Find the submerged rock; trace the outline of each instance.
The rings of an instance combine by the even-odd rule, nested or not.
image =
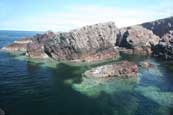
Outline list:
[[[136,64],[126,61],[121,61],[123,62],[114,63],[116,64],[105,65],[98,67],[92,69],[85,72],[84,75],[84,76],[92,78],[106,78],[104,79],[109,78],[115,77],[120,78],[126,78],[137,77],[138,70],[138,66]]]
[[[5,111],[0,108],[0,115],[5,115]]]
[[[145,62],[142,62],[139,64],[141,68],[142,67],[147,69],[151,68],[154,68],[155,66],[155,65],[147,61],[143,61]]]

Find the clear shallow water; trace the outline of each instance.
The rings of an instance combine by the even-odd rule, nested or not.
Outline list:
[[[153,69],[148,70],[144,69],[140,69],[139,79],[133,80],[114,80],[108,81],[104,84],[98,82],[91,79],[83,79],[81,76],[82,73],[88,69],[97,65],[88,65],[74,66],[66,64],[60,63],[59,64],[53,63],[48,63],[47,60],[38,61],[34,61],[26,59],[22,56],[15,56],[4,52],[0,52],[0,107],[5,111],[7,115],[173,115],[173,67],[171,63],[162,62],[150,58],[132,57],[125,57],[129,60],[139,62],[144,60],[148,60],[157,66]],[[36,34],[33,32],[12,32],[0,31],[0,47],[10,43],[16,39],[26,36],[30,36]]]

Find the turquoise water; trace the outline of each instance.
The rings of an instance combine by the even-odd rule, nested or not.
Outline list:
[[[126,59],[137,63],[146,60],[154,64],[156,68],[146,69],[140,69],[139,78],[137,79],[130,79],[126,80],[116,79],[104,82],[92,79],[83,78],[81,74],[92,67],[98,66],[97,64],[85,65],[87,64],[80,65],[76,65],[61,63],[55,63],[50,60],[39,60],[33,61],[32,59],[28,59],[23,56],[17,56],[4,52],[0,52],[0,108],[4,110],[7,115],[173,115],[173,69],[172,62],[165,62],[146,57],[130,56],[123,56],[120,60]],[[0,31],[0,47],[10,43],[15,40],[19,38],[27,36],[31,36],[35,34],[35,32],[22,32]],[[113,63],[117,63],[114,60]]]

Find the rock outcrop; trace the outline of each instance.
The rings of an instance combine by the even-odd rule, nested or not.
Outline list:
[[[142,27],[143,26],[133,26],[131,27],[120,29],[120,33],[119,33],[116,45],[121,46],[119,47],[124,47],[128,49],[132,49],[133,50],[133,54],[148,55],[152,54],[153,49],[159,42],[160,38],[154,34],[153,33],[153,32],[147,29]]]
[[[39,59],[44,58],[48,58],[48,56],[45,52],[44,44],[47,44],[45,43],[52,39],[55,39],[56,35],[56,33],[48,31],[49,32],[47,32],[43,34],[38,34],[34,36],[33,41],[33,42],[28,44],[27,47],[26,55],[29,57],[36,58],[41,58]]]
[[[111,50],[110,52],[110,48],[113,48],[116,42],[116,36],[118,32],[118,30],[113,22],[108,22],[110,23],[97,24],[90,26],[83,27],[83,28],[64,33],[60,33],[56,35],[55,39],[52,39],[44,44],[45,48],[45,52],[51,57],[57,60],[75,60],[77,59],[86,61],[90,58],[92,61],[97,56],[99,60],[101,59],[105,59],[106,57],[106,55],[109,57],[107,58],[114,57],[115,57],[117,53],[116,52],[115,50]],[[105,55],[105,56],[104,58],[101,55]],[[105,54],[105,52],[109,54]],[[98,57],[102,57],[103,58],[100,58]]]
[[[158,20],[151,22],[149,22],[141,24],[143,27],[148,29],[152,31],[153,31],[153,33],[157,35],[161,38],[166,34],[169,33],[170,30],[173,30],[173,17],[168,17],[170,18],[166,18]]]
[[[27,48],[27,44],[30,43],[34,42],[33,41],[32,38],[25,38],[21,39],[14,41],[15,42],[7,46],[2,48],[2,50],[4,50],[12,52],[26,52]]]
[[[173,17],[168,17],[170,18],[160,19],[162,20],[157,20],[155,21],[142,24],[142,26],[152,31],[154,31],[152,32],[160,37],[160,39],[159,44],[156,45],[154,49],[154,55],[157,57],[161,58],[165,60],[173,60]]]
[[[105,65],[94,68],[92,68],[92,69],[85,72],[84,75],[86,77],[92,78],[96,78],[100,79],[101,78],[108,79],[113,77],[122,78],[126,78],[137,77],[138,70],[138,66],[136,64],[126,61],[121,61],[123,62],[114,63],[116,64]]]
[[[149,55],[154,54],[154,56],[160,57],[164,59],[171,60],[173,59],[173,21],[173,17],[163,19],[138,25],[125,28],[118,29],[113,22],[104,23],[87,26],[67,32],[53,33],[55,32],[47,32],[44,34],[39,34],[31,38],[27,38],[16,41],[12,44],[3,48],[5,50],[13,52],[18,51],[22,51],[26,52],[26,55],[32,58],[43,58],[50,57],[56,60],[85,61],[89,62],[99,60],[103,60],[118,57],[120,52],[131,54],[144,55]]]

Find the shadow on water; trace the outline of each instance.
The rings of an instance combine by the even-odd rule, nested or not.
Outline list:
[[[69,79],[73,79],[73,83],[77,83],[78,84],[82,82],[81,73],[93,66],[71,66],[63,63],[57,64],[56,68],[42,67],[41,65],[44,63],[33,63],[28,61],[17,60],[13,58],[15,57],[8,54],[0,52],[0,99],[0,107],[5,111],[7,115],[151,115],[162,115],[168,112],[168,114],[172,113],[171,109],[163,108],[157,103],[150,99],[142,95],[138,92],[127,92],[129,91],[116,92],[109,94],[103,91],[96,97],[91,97],[83,94],[73,89],[71,85],[66,84],[63,82]],[[126,59],[137,61],[141,60],[141,57],[129,57]]]
[[[78,70],[82,71],[80,67],[75,67],[69,66],[65,64],[59,64],[55,69],[44,67],[40,67],[40,64],[32,64],[29,62],[19,60],[15,60],[13,56],[6,54],[1,53],[1,57],[2,56],[7,58],[4,60],[0,60],[0,67],[1,65],[0,74],[2,71],[6,71],[0,78],[2,82],[0,84],[0,106],[5,111],[7,115],[56,115],[54,114],[63,115],[92,115],[90,114],[97,115],[111,115],[113,114],[108,107],[101,105],[94,99],[86,96],[74,90],[69,86],[64,84],[64,80],[74,77],[76,77],[79,79],[73,80],[77,83],[80,82],[80,73]],[[8,70],[4,70],[8,68]]]

